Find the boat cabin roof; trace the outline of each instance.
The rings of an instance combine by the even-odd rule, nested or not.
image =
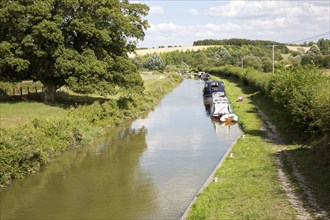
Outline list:
[[[220,91],[224,91],[224,83],[221,81],[217,81],[213,80],[215,81],[209,81],[205,83],[205,88],[216,88],[220,90]]]

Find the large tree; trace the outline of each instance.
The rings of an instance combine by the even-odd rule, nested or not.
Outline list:
[[[66,85],[77,91],[87,93],[91,92],[108,93],[116,86],[134,88],[141,90],[143,83],[135,67],[129,59],[127,54],[135,49],[137,40],[143,40],[144,32],[148,26],[148,22],[142,18],[147,15],[149,9],[147,5],[136,3],[130,3],[126,0],[0,0],[0,80],[19,81],[27,79],[40,80],[45,88],[45,101],[54,101],[54,95],[57,88]]]

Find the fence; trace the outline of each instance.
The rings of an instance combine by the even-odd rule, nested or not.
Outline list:
[[[5,94],[14,96],[19,95],[24,96],[22,95],[35,94],[40,92],[43,93],[44,91],[44,87],[20,87],[18,88],[6,89],[2,89]]]

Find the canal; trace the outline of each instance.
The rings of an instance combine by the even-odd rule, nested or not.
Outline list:
[[[130,126],[111,130],[103,137],[98,139],[90,146],[67,152],[45,167],[39,172],[31,175],[22,180],[15,181],[10,187],[0,192],[0,219],[180,219],[186,208],[217,165],[228,149],[241,134],[239,127],[235,125],[228,127],[212,121],[208,116],[203,101],[202,95],[203,81],[190,79],[186,79],[172,92],[164,97],[160,103],[148,115],[133,122]]]

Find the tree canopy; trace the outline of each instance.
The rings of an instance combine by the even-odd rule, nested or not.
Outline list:
[[[136,41],[144,39],[144,32],[149,26],[147,21],[142,18],[147,15],[149,9],[147,5],[136,3],[130,3],[126,0],[104,0],[100,1],[86,0],[1,0],[0,5],[0,79],[8,81],[19,81],[27,79],[40,80],[45,86],[45,101],[53,101],[55,90],[63,85],[67,85],[74,90],[84,93],[96,92],[105,94],[111,92],[115,86],[134,88],[141,91],[143,84],[135,66],[127,56],[128,52],[132,52],[136,47]]]

